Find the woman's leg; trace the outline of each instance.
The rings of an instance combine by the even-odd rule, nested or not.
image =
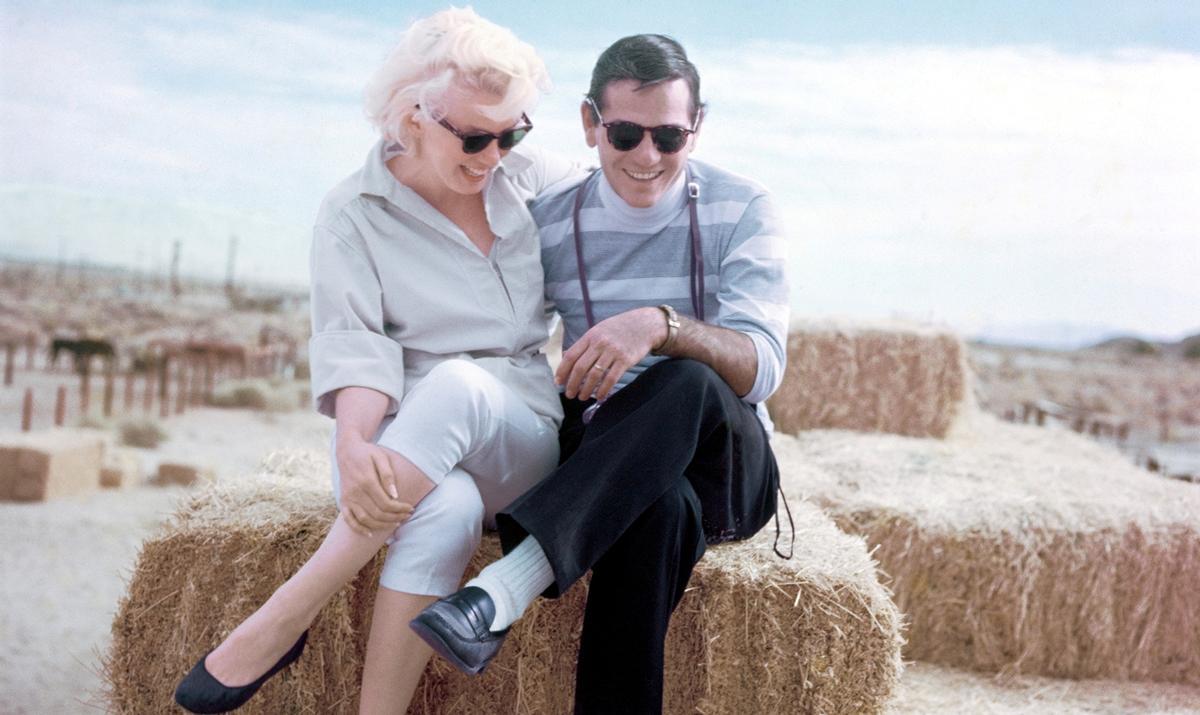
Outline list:
[[[436,596],[404,593],[381,587],[377,592],[364,666],[360,704],[360,715],[405,714],[432,652],[408,626],[409,621],[426,606],[435,600]]]
[[[239,686],[252,682],[269,669],[295,642],[330,598],[362,568],[379,550],[391,533],[380,531],[369,537],[355,533],[339,515],[316,553],[254,613],[237,627],[206,659],[205,666],[214,677],[227,686]]]

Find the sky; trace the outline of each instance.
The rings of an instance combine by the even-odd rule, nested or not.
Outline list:
[[[792,298],[795,315],[914,319],[949,324],[970,335],[1071,342],[1114,330],[1170,339],[1200,330],[1200,5],[1188,2],[697,2],[556,4],[477,2],[474,9],[537,47],[556,84],[536,110],[530,143],[583,160],[591,158],[578,127],[578,104],[595,58],[606,45],[627,33],[662,32],[680,38],[699,68],[709,112],[694,156],[754,178],[769,186],[782,210],[789,238]],[[0,2],[0,256],[105,262],[163,271],[178,240],[185,271],[223,276],[230,237],[236,236],[238,277],[304,285],[312,220],[324,192],[360,165],[375,138],[361,111],[361,89],[409,21],[446,6],[435,2],[210,2]]]

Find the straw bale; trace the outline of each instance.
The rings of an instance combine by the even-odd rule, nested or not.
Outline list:
[[[109,445],[106,449],[100,472],[100,487],[105,488],[126,488],[139,485],[141,478],[141,461],[139,455],[133,450]]]
[[[775,438],[774,445],[790,492],[823,505],[839,526],[866,539],[886,575],[896,602],[909,621],[907,658],[991,672],[1040,674],[1056,677],[1155,680],[1200,684],[1200,506],[1200,488],[1151,475],[1129,464],[1114,450],[1065,431],[1006,424],[978,415],[976,429],[943,441],[825,430]]]
[[[946,329],[900,323],[845,323],[834,321],[796,321],[791,326],[788,339],[786,372],[780,389],[768,400],[768,408],[778,430],[792,435],[806,429],[842,429],[919,436],[945,437],[968,406],[969,396],[965,346],[957,335]]]
[[[159,465],[153,481],[156,486],[191,486],[201,483],[212,482],[216,477],[211,469],[189,464],[164,462]]]
[[[832,713],[880,713],[900,677],[900,619],[861,540],[841,533],[815,506],[793,503],[797,526],[796,559],[786,562],[771,554],[772,529],[747,542],[713,547],[699,565],[667,635],[666,711],[669,713],[817,712]],[[112,709],[124,713],[156,713],[167,709],[174,685],[186,670],[253,610],[314,551],[336,514],[328,489],[327,460],[310,452],[270,456],[256,478],[222,481],[193,494],[159,536],[144,542],[132,579],[114,620],[112,646],[104,662]],[[569,713],[574,669],[587,586],[586,579],[558,600],[538,600],[515,627],[499,658],[480,678],[465,677],[437,658],[433,659],[415,696],[411,713]],[[295,666],[271,681],[243,712],[354,712],[381,555],[321,611],[310,636],[308,650]],[[489,534],[468,569],[468,577],[500,554],[497,538]]]
[[[93,491],[99,487],[99,471],[105,447],[103,439],[85,431],[57,429],[38,432],[11,434],[0,437],[0,501],[39,501]]]

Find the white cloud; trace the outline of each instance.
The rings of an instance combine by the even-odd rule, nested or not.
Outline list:
[[[1200,56],[1134,49],[1106,54],[1070,54],[1048,48],[858,47],[832,49],[782,44],[745,44],[725,50],[693,49],[711,108],[697,156],[762,180],[774,189],[795,239],[794,260],[795,305],[806,311],[878,315],[901,313],[975,324],[992,321],[1069,320],[1162,332],[1181,331],[1199,324],[1200,129]],[[212,244],[221,246],[241,215],[247,226],[270,226],[272,247],[294,232],[301,246],[322,193],[358,165],[373,137],[359,109],[360,88],[401,30],[323,15],[268,16],[256,11],[226,11],[197,3],[165,6],[11,6],[0,33],[0,185],[50,184],[139,201],[197,204],[229,217]],[[557,84],[536,113],[534,141],[587,160],[578,125],[578,108],[595,52],[542,47]],[[243,230],[247,256],[255,238]]]

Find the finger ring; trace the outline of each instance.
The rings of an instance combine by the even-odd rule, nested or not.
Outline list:
[[[595,370],[606,371],[607,371],[608,368],[600,366],[598,363],[593,365],[591,369]]]

